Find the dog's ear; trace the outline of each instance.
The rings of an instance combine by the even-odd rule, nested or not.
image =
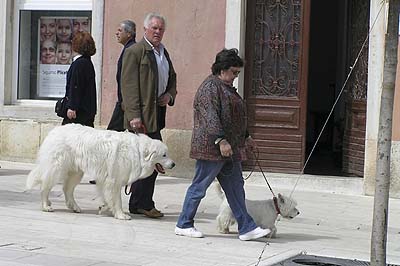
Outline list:
[[[145,158],[145,161],[150,161],[155,153],[157,152],[153,151],[148,151],[147,149],[146,154],[147,154]]]

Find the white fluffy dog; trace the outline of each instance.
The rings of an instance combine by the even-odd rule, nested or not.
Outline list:
[[[69,124],[52,129],[41,146],[38,154],[37,165],[29,174],[26,183],[27,189],[32,189],[36,184],[41,184],[41,191],[42,211],[53,212],[49,198],[49,193],[55,184],[62,182],[67,207],[75,212],[82,212],[75,200],[73,194],[76,186],[81,180],[84,174],[96,180],[96,185],[105,207],[111,211],[115,218],[126,220],[131,218],[129,214],[123,213],[121,199],[121,188],[132,183],[137,180],[148,177],[155,169],[160,170],[164,167],[170,169],[176,165],[167,155],[167,146],[159,140],[154,140],[143,134],[137,134],[96,129],[76,124]]]
[[[266,200],[250,200],[246,199],[246,204],[247,210],[257,225],[265,229],[267,228],[271,230],[271,233],[267,237],[275,238],[277,230],[275,224],[278,214],[287,219],[291,219],[300,214],[296,207],[297,203],[294,199],[285,196],[281,194],[278,194],[277,201],[277,207],[272,199]],[[217,181],[214,186],[214,187],[218,195],[223,201],[220,206],[219,214],[216,219],[217,221],[217,228],[220,233],[229,233],[229,227],[237,222],[236,221],[226,199],[225,195],[222,190],[220,185]]]

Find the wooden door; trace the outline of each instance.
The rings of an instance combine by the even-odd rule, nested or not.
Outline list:
[[[346,108],[345,113],[345,127],[343,139],[343,172],[352,175],[363,176],[364,169],[365,142],[367,91],[368,53],[368,42],[366,42],[366,46],[364,47],[347,85],[345,97]],[[349,3],[349,12],[350,16],[349,23],[349,48],[348,65],[351,66],[357,57],[364,42],[368,34],[369,28],[369,1],[361,0],[351,0]]]
[[[246,35],[245,97],[248,111],[249,131],[252,136],[257,142],[259,149],[259,161],[264,170],[275,172],[298,173],[302,170],[305,156],[305,130],[306,122],[307,92],[308,41],[309,25],[310,0],[275,1],[269,0],[248,0]],[[249,156],[249,160],[244,164],[244,169],[250,169],[255,164],[254,157]]]

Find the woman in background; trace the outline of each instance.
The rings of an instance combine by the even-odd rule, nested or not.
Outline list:
[[[96,53],[95,43],[91,35],[87,32],[78,32],[74,37],[72,41],[73,61],[67,73],[66,92],[66,97],[68,97],[67,106],[67,115],[62,122],[62,125],[70,123],[77,123],[87,126],[94,127],[94,121],[97,109],[96,93],[95,72],[93,64],[90,57]]]

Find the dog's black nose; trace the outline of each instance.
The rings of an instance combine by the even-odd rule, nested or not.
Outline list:
[[[171,168],[171,169],[175,167],[175,163],[172,163]]]

